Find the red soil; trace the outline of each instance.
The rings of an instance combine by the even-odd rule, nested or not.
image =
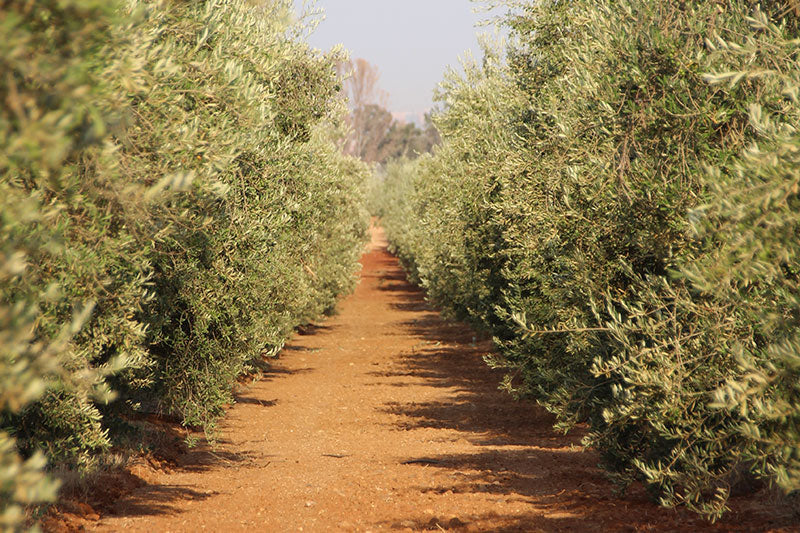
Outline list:
[[[734,502],[734,512],[713,526],[687,512],[663,509],[649,502],[641,489],[617,497],[597,465],[598,456],[579,447],[580,435],[563,436],[551,430],[552,418],[533,403],[517,402],[496,388],[501,376],[487,367],[481,357],[492,350],[489,341],[476,342],[474,333],[462,324],[447,322],[426,305],[422,292],[408,284],[395,258],[388,253],[382,231],[375,229],[372,246],[363,258],[361,280],[355,294],[341,302],[339,314],[299,334],[284,350],[272,371],[241,394],[221,427],[222,440],[213,450],[202,446],[181,454],[169,467],[135,466],[128,475],[126,493],[116,501],[103,504],[97,517],[83,513],[83,526],[95,531],[377,531],[381,530],[524,531],[799,531],[786,517],[744,500]]]

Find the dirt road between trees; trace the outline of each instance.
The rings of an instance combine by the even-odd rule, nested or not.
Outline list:
[[[372,244],[362,260],[363,270],[357,291],[341,303],[338,314],[298,335],[284,350],[268,375],[244,389],[220,428],[221,440],[214,449],[199,447],[182,454],[171,467],[132,469],[138,485],[84,526],[89,530],[158,532],[237,531],[524,531],[528,532],[683,531],[792,531],[785,518],[750,504],[735,501],[735,511],[713,526],[688,513],[663,509],[649,502],[641,488],[617,497],[597,464],[598,456],[579,447],[580,435],[563,436],[551,430],[552,418],[534,404],[517,402],[496,388],[501,376],[487,367],[481,357],[491,350],[491,342],[478,340],[467,326],[444,321],[426,303],[422,292],[408,284],[395,258],[388,253],[382,231],[374,227]]]

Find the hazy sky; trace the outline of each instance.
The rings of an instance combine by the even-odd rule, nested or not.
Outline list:
[[[312,46],[322,49],[329,49],[336,44],[343,44],[353,58],[361,57],[378,67],[381,75],[380,85],[389,95],[389,109],[394,112],[421,113],[432,107],[432,93],[448,65],[457,66],[465,51],[470,49],[477,58],[481,56],[476,33],[488,31],[483,27],[476,28],[474,23],[487,18],[487,14],[473,14],[476,4],[468,0],[318,0],[317,5],[325,10],[326,17],[309,39]],[[295,0],[297,6],[302,6],[302,0]]]

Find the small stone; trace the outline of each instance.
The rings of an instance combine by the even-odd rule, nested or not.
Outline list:
[[[468,524],[457,517],[454,517],[449,520],[448,525],[449,528],[455,528],[462,527],[467,525]]]
[[[309,508],[314,506],[315,504],[316,506],[316,502],[312,501],[308,501],[305,503],[305,507]]]

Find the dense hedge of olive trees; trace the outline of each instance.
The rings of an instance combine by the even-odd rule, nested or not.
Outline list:
[[[535,398],[555,414],[562,429],[586,422],[591,429],[585,443],[601,451],[605,466],[622,486],[641,479],[664,505],[684,504],[710,517],[720,516],[734,487],[758,477],[788,492],[800,490],[800,290],[800,134],[800,63],[796,12],[787,2],[640,0],[517,1],[505,21],[511,39],[507,51],[488,51],[482,63],[467,65],[465,74],[449,73],[441,86],[442,109],[434,119],[444,140],[434,155],[388,168],[380,211],[394,247],[412,274],[447,311],[472,320],[495,335],[500,354],[490,363],[507,368],[506,389]]]
[[[122,434],[130,436],[132,415],[155,412],[177,415],[187,424],[211,427],[230,397],[236,377],[278,351],[293,328],[334,307],[337,296],[351,289],[367,224],[362,192],[367,167],[336,150],[344,109],[334,65],[343,58],[316,53],[300,40],[290,1],[207,0],[202,2],[62,0],[34,2],[12,0],[0,3],[0,376],[0,528],[14,527],[25,504],[53,497],[54,485],[41,476],[45,453],[53,464],[88,466]]]

